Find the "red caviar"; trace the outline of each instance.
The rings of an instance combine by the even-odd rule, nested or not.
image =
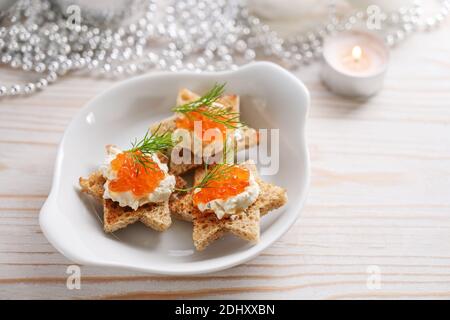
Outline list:
[[[116,192],[123,192],[130,191],[137,196],[142,196],[155,190],[163,179],[165,175],[163,171],[159,168],[158,164],[149,157],[141,155],[140,156],[146,159],[145,167],[140,163],[135,161],[131,152],[124,152],[117,155],[115,159],[111,161],[111,169],[117,172],[117,178],[109,182],[109,190]]]
[[[201,130],[202,128],[201,138],[204,142],[209,143],[215,140],[215,135],[212,134],[209,138],[204,138],[206,131],[210,129],[215,129],[220,131],[223,140],[226,135],[227,128],[224,124],[218,123],[203,115],[197,111],[192,111],[187,113],[182,117],[176,119],[176,124],[177,128],[184,129],[191,131],[194,131],[194,125],[197,120],[202,122]],[[205,107],[200,107],[199,110],[202,111],[206,109]],[[226,119],[224,116],[224,120]]]
[[[220,199],[226,200],[230,197],[235,196],[245,191],[245,189],[249,184],[250,172],[246,169],[235,165],[230,168],[226,173],[217,180],[212,180],[208,183],[206,188],[202,188],[199,192],[195,192],[193,195],[193,201],[196,206],[200,203],[207,203],[213,200]]]

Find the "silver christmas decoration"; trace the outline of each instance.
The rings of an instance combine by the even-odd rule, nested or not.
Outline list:
[[[72,72],[83,72],[106,77],[122,77],[157,69],[174,71],[189,70],[198,72],[234,69],[238,66],[259,59],[272,60],[290,69],[295,69],[321,56],[323,39],[367,22],[368,12],[358,11],[347,17],[338,19],[331,3],[329,21],[306,33],[283,38],[257,17],[250,13],[244,1],[206,0],[170,0],[159,6],[154,0],[135,0],[136,5],[130,9],[136,19],[123,25],[106,13],[106,19],[92,18],[81,11],[81,24],[71,22],[64,6],[54,1],[44,0],[19,0],[8,10],[0,15],[0,63],[39,75],[35,81],[27,84],[0,85],[0,97],[26,95],[42,90],[65,74]],[[415,2],[413,6],[388,13],[379,32],[389,46],[393,47],[415,32],[427,31],[438,27],[450,13],[450,0],[435,0],[440,2],[440,10],[432,17],[425,17],[420,2]]]

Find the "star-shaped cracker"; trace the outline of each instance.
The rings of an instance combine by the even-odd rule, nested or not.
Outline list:
[[[258,134],[256,130],[246,126],[244,126],[239,128],[231,130],[236,138],[236,144],[235,146],[237,151],[247,149],[258,144]],[[236,113],[240,113],[240,107],[239,96],[235,95],[224,95],[216,101],[225,108],[229,109]],[[169,170],[170,173],[176,175],[181,175],[191,170],[202,166],[202,164],[193,163],[185,164],[186,163],[177,164],[170,161]],[[174,115],[150,127],[152,132],[158,128],[164,132],[167,131],[172,132],[177,129],[176,122],[175,122],[179,115]],[[179,106],[192,102],[201,97],[199,95],[187,89],[181,89],[178,93],[176,105]],[[190,152],[193,148],[191,146],[191,150],[183,149],[182,152]],[[221,148],[216,148],[214,151],[221,152]],[[192,159],[194,159],[194,154],[192,154]],[[201,159],[201,155],[196,155]]]
[[[140,221],[149,227],[157,231],[164,231],[171,226],[172,221],[169,209],[169,202],[176,195],[172,194],[170,200],[162,203],[149,203],[142,206],[135,210],[129,207],[121,207],[118,203],[108,199],[103,199],[104,185],[106,181],[100,171],[95,171],[87,178],[80,178],[79,183],[81,187],[81,191],[87,193],[103,203],[103,219],[105,232],[113,232],[126,227],[130,224]],[[183,188],[186,184],[182,178],[176,176],[176,188]]]
[[[180,219],[193,222],[193,239],[196,249],[200,251],[204,249],[215,240],[221,238],[225,233],[229,232],[247,241],[255,242],[259,242],[260,226],[260,217],[284,205],[287,201],[287,196],[286,191],[282,188],[263,181],[259,176],[255,164],[252,162],[248,161],[239,165],[246,168],[251,171],[260,187],[260,193],[256,201],[251,206],[244,210],[230,216],[218,219],[214,213],[206,214],[199,211],[192,201],[192,192],[182,195],[176,195],[170,205],[170,209],[173,215]],[[204,175],[204,168],[196,170],[194,184],[198,183]]]

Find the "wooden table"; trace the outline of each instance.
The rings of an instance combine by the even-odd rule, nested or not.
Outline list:
[[[445,27],[435,32],[414,36],[392,52],[392,61],[383,91],[368,102],[346,100],[332,95],[319,82],[317,64],[295,72],[311,90],[312,102],[307,132],[312,164],[312,181],[306,206],[293,228],[277,242],[255,259],[243,265],[218,273],[192,277],[170,277],[104,268],[82,266],[81,290],[66,289],[66,269],[71,263],[51,246],[41,232],[38,222],[38,213],[49,192],[58,143],[68,122],[89,99],[112,85],[111,81],[69,76],[43,92],[27,98],[5,99],[0,101],[0,298],[303,298],[450,298],[450,22]],[[2,83],[25,78],[23,74],[7,69],[0,69]]]

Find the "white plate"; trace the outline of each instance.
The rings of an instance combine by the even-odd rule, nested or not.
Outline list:
[[[40,225],[49,242],[69,259],[81,264],[120,267],[162,274],[198,274],[221,270],[244,262],[254,257],[283,235],[296,220],[304,203],[309,177],[309,158],[305,142],[305,122],[309,100],[308,91],[298,79],[280,67],[272,63],[260,62],[248,65],[235,71],[215,73],[155,73],[138,77],[122,82],[90,101],[75,117],[66,130],[60,145],[55,168],[52,190],[40,213]],[[283,208],[264,217],[261,222],[261,238],[259,244],[253,245],[232,236],[226,236],[200,252],[195,251],[192,240],[192,227],[190,223],[175,220],[169,230],[160,234],[138,222],[109,236],[102,231],[101,209],[95,202],[79,192],[78,177],[88,175],[104,160],[104,145],[112,143],[126,149],[135,137],[141,136],[151,124],[170,115],[179,89],[185,87],[201,93],[210,88],[215,82],[227,82],[226,91],[241,95],[241,113],[243,121],[254,128],[280,128],[280,169],[276,175],[261,177],[287,189],[289,201]]]

